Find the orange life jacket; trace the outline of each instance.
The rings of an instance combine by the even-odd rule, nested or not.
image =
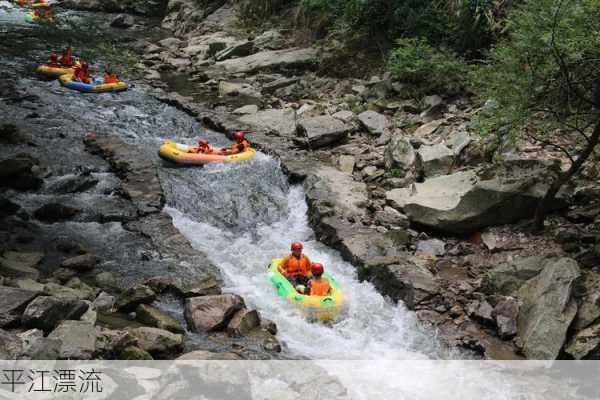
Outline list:
[[[284,270],[284,274],[286,277],[295,276],[306,276],[310,268],[310,260],[304,255],[302,255],[298,258],[293,255],[294,254],[290,254],[285,257],[281,265]]]
[[[228,147],[224,149],[224,153],[227,154],[235,154],[243,152],[248,150],[249,146],[250,146],[247,140],[244,140],[240,143],[234,143]]]
[[[310,295],[319,296],[326,296],[328,293],[330,289],[330,285],[327,279],[328,278],[322,278],[318,279],[311,279],[308,284],[310,288]]]
[[[103,83],[107,84],[110,83],[118,83],[119,80],[118,79],[116,75],[112,74],[105,74],[104,76]]]

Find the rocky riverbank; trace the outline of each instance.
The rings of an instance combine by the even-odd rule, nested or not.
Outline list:
[[[597,358],[599,349],[597,292],[599,279],[600,212],[599,189],[593,182],[594,170],[586,171],[574,187],[567,188],[551,206],[556,210],[543,234],[532,235],[523,220],[531,215],[555,171],[565,165],[559,153],[524,142],[511,151],[494,148],[494,144],[474,134],[471,119],[481,107],[466,95],[450,98],[430,95],[417,101],[404,96],[403,86],[385,74],[367,79],[334,79],[311,72],[329,54],[326,48],[297,48],[292,38],[277,30],[249,33],[240,29],[232,2],[220,1],[203,8],[192,2],[170,2],[162,26],[173,31],[173,37],[146,44],[143,60],[147,82],[171,91],[157,97],[184,110],[207,126],[229,134],[240,127],[252,131],[251,140],[256,147],[278,157],[293,182],[304,183],[312,226],[321,241],[335,248],[358,268],[359,277],[373,282],[380,291],[395,301],[401,300],[437,332],[440,338],[451,345],[465,347],[491,358]],[[170,77],[179,74],[187,77],[188,86],[174,85]]]

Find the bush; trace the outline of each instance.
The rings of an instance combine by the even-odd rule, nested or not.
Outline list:
[[[410,39],[398,39],[396,48],[389,54],[388,67],[393,77],[402,82],[410,84],[413,96],[419,96],[424,94],[439,93],[455,94],[464,87],[465,77],[468,71],[468,65],[449,50],[437,50],[432,47],[423,39],[408,38]]]

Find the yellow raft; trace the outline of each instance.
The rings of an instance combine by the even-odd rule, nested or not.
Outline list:
[[[311,296],[298,293],[294,287],[281,273],[279,268],[284,258],[278,258],[271,261],[267,268],[269,278],[280,297],[285,297],[289,302],[293,304],[305,313],[309,319],[321,321],[327,321],[333,319],[343,310],[344,300],[340,286],[331,275],[324,273],[323,277],[328,279],[331,289],[327,296]]]
[[[73,75],[73,67],[59,66],[60,67],[51,66],[47,64],[43,64],[37,67],[36,72],[43,75],[54,77],[59,77],[66,74]]]
[[[179,164],[188,165],[200,165],[217,162],[236,162],[250,159],[256,154],[256,150],[251,148],[244,152],[230,155],[211,154],[199,153],[190,153],[188,152],[193,146],[178,143],[169,140],[164,142],[160,147],[158,153],[159,157],[165,160]],[[221,148],[214,148],[217,153]]]
[[[123,91],[128,88],[128,84],[122,81],[114,83],[103,83],[103,78],[93,78],[90,84],[74,80],[73,74],[66,74],[59,76],[59,80],[62,85],[68,88],[88,93],[114,92]]]

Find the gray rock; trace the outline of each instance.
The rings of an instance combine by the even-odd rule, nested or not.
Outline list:
[[[0,359],[5,360],[14,360],[21,353],[23,345],[21,338],[14,334],[10,332],[0,329]]]
[[[244,336],[248,334],[251,330],[260,326],[260,316],[256,310],[251,310],[243,309],[238,311],[237,311],[229,322],[227,326],[227,333],[232,336]]]
[[[332,117],[340,120],[346,123],[350,123],[352,122],[356,119],[356,115],[351,111],[338,111],[332,115]]]
[[[46,295],[67,299],[92,300],[95,298],[95,292],[88,287],[86,288],[82,286],[83,290],[77,288],[73,288],[66,286],[60,285],[53,282],[49,282],[44,285],[43,293]]]
[[[289,137],[294,137],[296,133],[296,112],[292,109],[272,109],[261,111],[251,115],[244,115],[237,120],[256,129],[264,130],[268,132],[272,132],[280,136]]]
[[[117,300],[116,307],[118,310],[126,312],[135,310],[138,305],[143,304],[149,304],[153,302],[156,298],[156,294],[148,287],[144,285],[136,285],[126,290],[119,296]]]
[[[594,323],[600,320],[600,275],[589,272],[587,272],[581,282],[579,290],[581,291],[578,312],[572,327],[577,330],[581,330]]]
[[[441,240],[437,239],[429,239],[427,240],[422,240],[418,241],[417,246],[417,251],[426,254],[436,256],[442,256],[446,253],[445,246],[445,242]]]
[[[162,329],[150,327],[141,327],[130,330],[131,335],[137,339],[139,348],[149,353],[156,358],[168,358],[180,353],[183,347],[183,335],[170,332]]]
[[[538,275],[544,268],[548,262],[553,260],[538,256],[523,258],[518,258],[499,265],[487,272],[482,281],[482,286],[487,293],[496,294],[509,295],[517,290],[528,280]]]
[[[239,115],[256,114],[259,110],[258,106],[254,104],[250,104],[242,107],[240,107],[234,110],[233,113]]]
[[[244,307],[244,303],[242,298],[236,295],[230,294],[224,294],[222,295],[216,295],[187,298],[185,304],[185,318],[190,329],[195,332],[208,332],[225,328],[235,313]]]
[[[589,360],[598,360],[600,357],[600,323],[591,326],[575,334],[565,348],[565,352],[573,356],[576,360],[580,360],[584,359]]]
[[[399,135],[396,135],[392,137],[385,150],[384,155],[385,168],[388,170],[398,170],[401,177],[414,170],[420,168],[420,161],[411,144],[403,137]]]
[[[263,85],[262,89],[264,93],[272,93],[279,89],[292,85],[300,81],[300,78],[296,77],[287,78],[283,77],[271,82],[267,83]]]
[[[83,282],[79,278],[75,277],[65,283],[66,287],[73,289],[81,293],[79,298],[86,299],[90,301],[94,301],[96,297],[99,293],[100,289],[92,287]]]
[[[409,225],[409,221],[407,217],[403,214],[396,210],[386,205],[383,210],[376,211],[374,215],[375,221],[379,224],[387,228],[394,228],[398,227],[407,228]]]
[[[4,286],[0,286],[0,328],[9,327],[14,324],[18,324],[21,315],[31,301],[38,296],[39,292],[8,287]]]
[[[111,21],[110,26],[122,29],[126,29],[131,27],[133,26],[135,22],[134,18],[130,15],[126,14],[122,14],[118,15]]]
[[[234,96],[244,102],[254,104],[258,106],[262,105],[262,96],[259,91],[247,83],[236,82],[232,82],[221,81],[219,84],[219,97],[229,97]]]
[[[114,289],[118,287],[118,282],[117,278],[113,273],[109,272],[101,272],[96,275],[95,278],[96,285],[102,288],[107,289]]]
[[[428,108],[437,106],[443,103],[443,99],[440,96],[436,95],[432,95],[428,96],[425,96],[422,100],[423,105]]]
[[[475,300],[467,304],[466,310],[468,315],[473,318],[487,323],[491,323],[495,322],[493,315],[493,309],[491,305],[485,300]]]
[[[283,48],[285,45],[285,41],[283,37],[280,32],[274,30],[270,30],[264,32],[255,38],[253,42],[256,48],[264,49],[275,50]]]
[[[87,311],[88,306],[84,301],[68,298],[60,298],[49,296],[39,296],[28,304],[22,316],[22,323],[25,327],[42,329],[47,332],[51,331],[56,326],[64,320],[75,320],[81,317]]]
[[[84,192],[94,187],[98,184],[99,180],[93,176],[87,175],[68,175],[62,177],[56,181],[48,185],[47,190],[52,193],[61,194],[67,194]]]
[[[30,278],[36,281],[39,276],[39,272],[36,268],[45,255],[43,253],[35,252],[17,252],[9,251],[4,253],[2,257],[0,257],[0,275],[13,278]]]
[[[35,218],[43,222],[49,223],[53,223],[67,220],[71,219],[81,212],[81,210],[72,207],[57,203],[51,203],[41,206],[39,209],[35,210],[33,214]]]
[[[421,159],[424,172],[426,177],[431,177],[439,175],[444,175],[449,173],[454,163],[454,153],[442,143],[430,146],[421,146],[418,150]]]
[[[136,307],[136,319],[140,322],[146,325],[170,331],[174,333],[184,333],[184,330],[178,321],[169,315],[153,307],[147,305],[141,304]]]
[[[387,117],[383,115],[373,111],[366,111],[359,114],[358,118],[362,125],[372,134],[377,135],[381,135],[386,132],[390,130],[391,125]]]
[[[96,341],[98,334],[98,329],[92,324],[81,321],[64,321],[51,332],[47,337],[50,339],[60,340],[61,344],[59,354],[60,359],[77,359],[84,360],[92,358],[96,349]]]
[[[92,254],[84,254],[69,258],[63,261],[61,265],[63,268],[67,268],[82,272],[93,270],[96,265],[97,261],[97,257]]]
[[[18,278],[20,279],[15,279],[10,282],[11,286],[17,288],[32,292],[43,293],[44,289],[44,285],[40,283],[29,278]]]
[[[458,132],[454,134],[449,138],[445,140],[445,144],[451,149],[455,156],[457,156],[472,142],[472,138],[467,132],[463,130]]]
[[[526,282],[519,290],[518,297],[522,302],[517,323],[518,334],[523,344],[523,352],[530,359],[543,359],[554,360],[558,355],[565,341],[567,331],[577,312],[577,306],[571,295],[574,282],[580,277],[580,271],[576,261],[568,258],[561,258],[548,263],[540,274]]]
[[[62,344],[61,340],[49,337],[45,339],[43,331],[37,329],[33,329],[21,333],[18,335],[22,341],[22,350],[16,358],[20,360],[57,360],[60,356],[60,349]]]
[[[426,137],[430,135],[436,131],[441,125],[443,122],[443,120],[436,120],[429,122],[420,126],[413,132],[413,136],[421,138]]]
[[[215,61],[223,61],[235,57],[244,57],[249,55],[253,52],[254,48],[254,43],[251,41],[243,41],[230,46],[220,51],[215,54]]]
[[[340,170],[341,171],[348,174],[352,174],[353,173],[356,161],[355,162],[355,157],[350,155],[341,155],[338,160],[338,166]]]
[[[38,189],[43,184],[43,180],[36,176],[36,175],[33,171],[38,162],[37,160],[28,155],[20,155],[9,159],[0,160],[0,187],[5,186],[11,187],[18,190],[29,190]]]
[[[297,48],[292,48],[288,49],[271,51],[262,51],[249,56],[217,62],[214,70],[220,73],[224,71],[230,74],[241,73],[248,73],[263,70],[272,70],[298,68],[304,68],[316,62],[317,52],[314,48],[303,49]]]
[[[103,312],[111,312],[116,302],[116,297],[112,296],[105,292],[101,292],[93,302],[92,306],[95,310]]]
[[[192,351],[193,352],[186,353],[176,358],[176,360],[242,360],[242,357],[237,354],[233,353],[223,352],[215,352],[202,350]]]
[[[498,301],[494,308],[493,313],[498,330],[498,335],[503,339],[509,339],[513,337],[517,334],[517,321],[519,310],[519,303],[517,299],[513,297],[504,297]]]
[[[319,116],[317,117],[301,119],[298,124],[298,129],[299,133],[305,136],[311,148],[317,148],[336,143],[346,138],[348,133],[353,128],[341,121],[330,116]]]

